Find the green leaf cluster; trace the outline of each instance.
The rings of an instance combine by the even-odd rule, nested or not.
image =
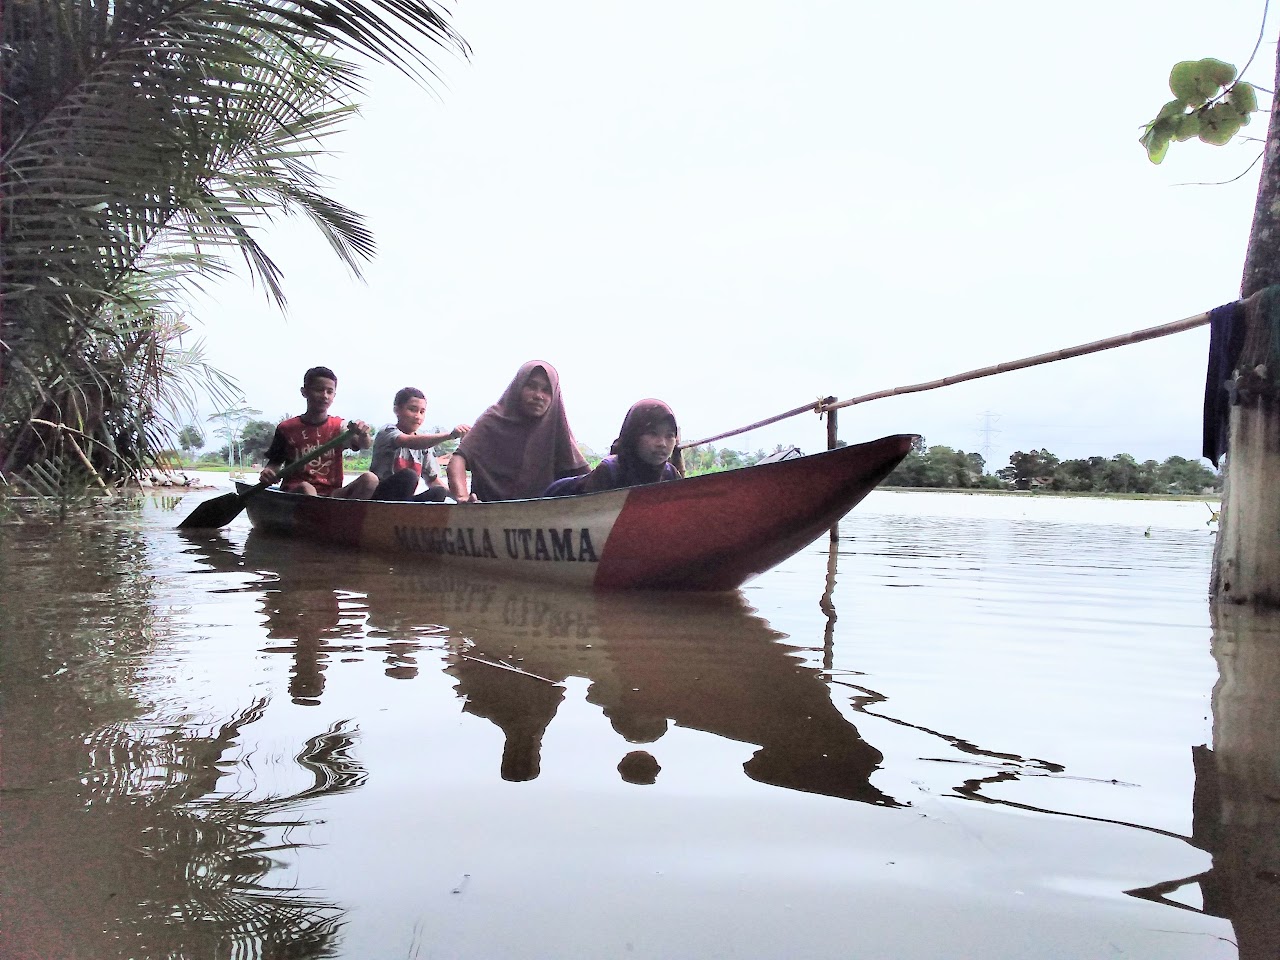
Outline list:
[[[1237,80],[1236,66],[1211,58],[1195,61],[1184,61],[1175,65],[1170,73],[1169,86],[1174,98],[1164,105],[1153,120],[1145,125],[1140,141],[1152,163],[1163,161],[1171,142],[1187,140],[1196,137],[1207,143],[1223,146],[1232,139],[1258,109],[1256,91],[1252,84]]]

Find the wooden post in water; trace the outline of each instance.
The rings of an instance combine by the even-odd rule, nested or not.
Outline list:
[[[838,442],[838,432],[837,423],[838,411],[834,409],[826,409],[825,413],[827,420],[827,447],[829,451],[837,448]],[[839,519],[830,528],[830,539],[833,543],[839,539]],[[826,402],[834,402],[835,397],[829,397]]]
[[[1210,593],[1215,602],[1247,603],[1280,610],[1280,371],[1270,359],[1274,351],[1267,317],[1255,302],[1248,306],[1243,348],[1238,365],[1239,402],[1231,407],[1221,525],[1216,544]],[[1242,297],[1248,298],[1269,285],[1280,283],[1280,110],[1271,111],[1258,192],[1242,283]],[[1280,84],[1280,52],[1278,48],[1276,75]]]

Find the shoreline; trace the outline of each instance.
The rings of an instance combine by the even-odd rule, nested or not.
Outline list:
[[[901,493],[933,493],[1030,497],[1114,499],[1121,500],[1183,501],[1220,502],[1223,494],[1170,494],[1081,491],[1012,490],[984,488],[890,486],[881,484],[874,490]]]

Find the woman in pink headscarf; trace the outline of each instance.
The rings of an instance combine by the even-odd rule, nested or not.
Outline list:
[[[450,459],[447,472],[451,495],[460,502],[537,498],[554,479],[583,475],[590,469],[577,448],[565,414],[561,398],[558,375],[554,367],[544,361],[530,361],[523,364],[499,401],[481,414]],[[471,473],[471,490],[467,490],[467,471]]]

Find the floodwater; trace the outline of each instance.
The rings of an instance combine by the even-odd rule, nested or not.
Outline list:
[[[60,528],[30,523],[0,527],[3,760],[0,954],[7,958],[765,958],[1275,958],[1280,929],[1280,622],[1232,611],[1214,629],[1205,595],[1213,540],[1205,504],[875,492],[843,522],[834,552],[825,538],[732,596],[602,595],[453,576],[389,558],[336,553],[251,533],[243,517],[218,536],[184,537],[173,530],[201,496],[148,498],[140,508]]]

